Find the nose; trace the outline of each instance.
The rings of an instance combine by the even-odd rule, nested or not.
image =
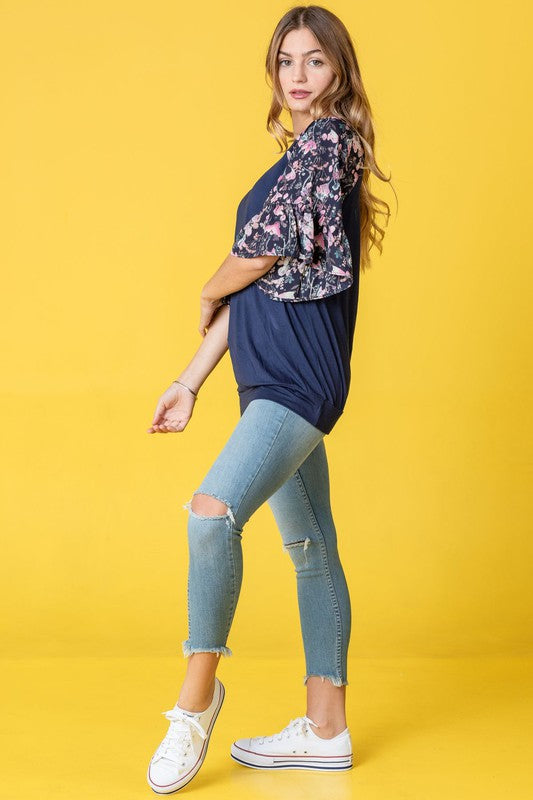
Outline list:
[[[305,80],[305,71],[303,63],[302,65],[295,65],[293,75],[293,79],[295,83],[299,83]],[[297,88],[299,87],[294,87]]]

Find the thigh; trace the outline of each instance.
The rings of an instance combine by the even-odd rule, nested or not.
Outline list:
[[[220,500],[228,506],[236,527],[241,530],[252,514],[275,492],[281,487],[309,455],[323,438],[325,434],[299,415],[282,405],[271,400],[261,398],[251,401],[240,418],[230,437],[194,494],[207,494]]]
[[[324,439],[322,439],[297,469],[268,500],[268,504],[274,516],[284,544],[300,541],[319,532],[326,533],[329,540],[336,539],[335,527],[333,523],[330,501],[330,493],[329,470]]]

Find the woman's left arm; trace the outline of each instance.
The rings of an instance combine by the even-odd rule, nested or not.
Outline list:
[[[201,299],[216,303],[224,297],[245,287],[266,273],[279,258],[278,255],[269,255],[245,258],[235,256],[230,253],[219,268],[204,286],[201,293]]]
[[[260,256],[249,258],[244,258],[235,256],[230,253],[219,268],[204,286],[201,293],[200,303],[201,307],[199,328],[201,335],[205,336],[205,329],[209,327],[216,311],[222,304],[222,299],[231,294],[244,288],[265,274],[280,257],[276,255]]]

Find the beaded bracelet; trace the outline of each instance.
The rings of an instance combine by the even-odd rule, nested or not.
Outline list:
[[[179,380],[174,380],[173,382],[177,383],[183,386],[189,390],[194,396],[196,399],[198,396],[199,395]]]

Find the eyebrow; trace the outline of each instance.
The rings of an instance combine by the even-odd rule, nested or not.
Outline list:
[[[314,50],[307,51],[301,54],[304,56],[311,54],[311,53],[322,52],[320,49],[312,49]],[[278,54],[281,54],[290,56],[293,55],[284,51],[280,50]]]

